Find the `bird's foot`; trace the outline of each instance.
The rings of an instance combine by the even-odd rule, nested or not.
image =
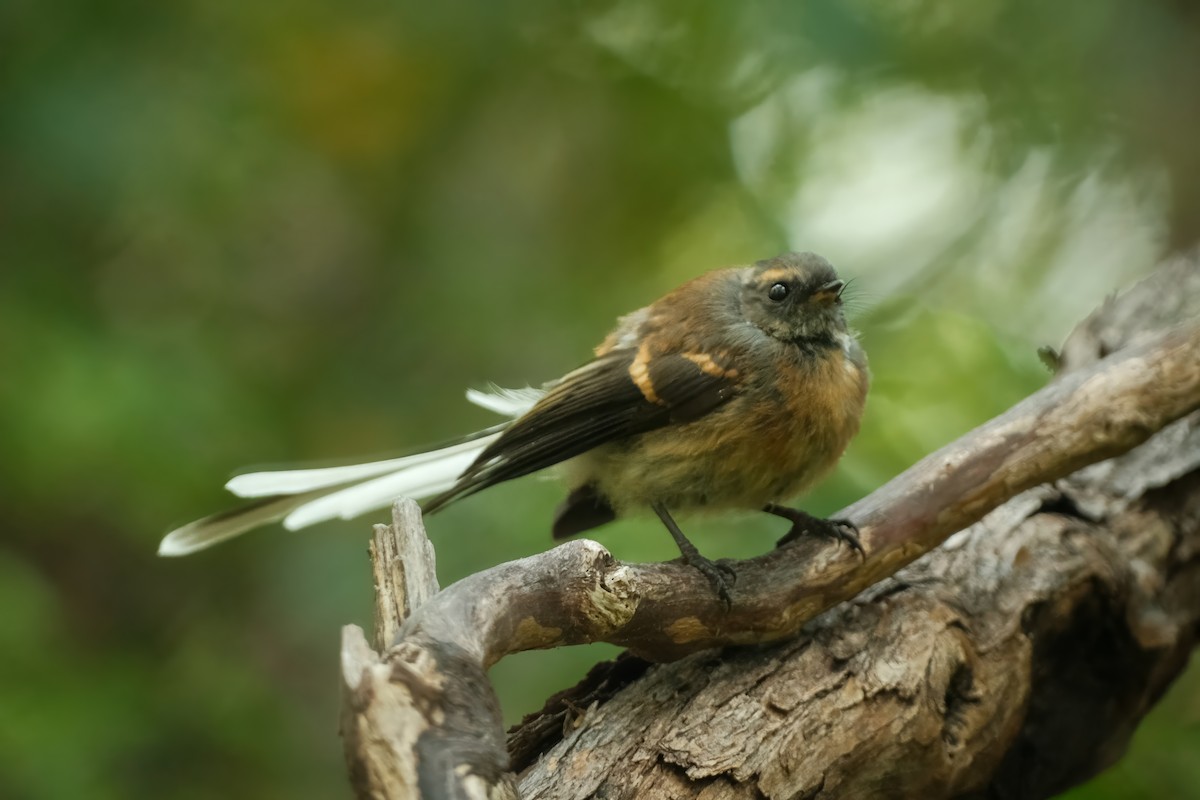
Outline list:
[[[737,579],[736,571],[727,564],[710,560],[696,552],[684,554],[684,561],[704,575],[720,598],[727,611],[732,607],[732,589]]]
[[[849,520],[841,519],[821,519],[798,509],[771,504],[764,508],[766,512],[792,521],[792,526],[788,533],[775,544],[777,548],[785,545],[804,535],[817,535],[845,543],[865,559],[865,553],[860,541],[858,528]]]
[[[675,541],[685,562],[700,572],[707,578],[722,601],[727,611],[732,607],[731,590],[736,581],[736,572],[729,565],[713,561],[701,555],[695,546],[683,533],[664,505],[655,503],[652,507],[658,515]]]

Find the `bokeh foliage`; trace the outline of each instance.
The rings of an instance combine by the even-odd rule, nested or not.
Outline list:
[[[9,0],[0,7],[0,484],[4,515],[0,566],[0,796],[15,798],[348,797],[336,733],[338,626],[370,622],[365,519],[290,535],[274,529],[180,562],[155,559],[157,539],[168,527],[226,504],[219,484],[235,465],[368,457],[454,436],[491,422],[459,399],[464,385],[539,383],[581,362],[615,318],[702,270],[798,248],[819,250],[856,281],[855,318],[876,374],[864,429],[837,474],[805,503],[815,513],[830,513],[1043,383],[1034,348],[1057,341],[1098,301],[1148,268],[1159,254],[1197,238],[1199,36],[1193,7],[1175,0],[686,2],[663,0],[592,2],[190,2]],[[547,547],[546,522],[561,490],[529,479],[488,492],[430,520],[443,582]],[[1200,797],[1200,679],[1189,673],[1140,733],[1129,759],[1071,797]],[[613,649],[602,646],[518,656],[493,670],[513,720]],[[762,552],[780,532],[768,519],[697,519],[689,527],[704,552],[720,557]],[[670,559],[673,546],[655,523],[633,519],[600,534],[622,559]]]

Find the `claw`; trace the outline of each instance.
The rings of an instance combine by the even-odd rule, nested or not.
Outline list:
[[[843,542],[853,549],[857,551],[860,557],[865,561],[865,553],[860,540],[858,527],[848,520],[842,519],[831,519],[823,521],[826,525],[824,530],[818,533]]]
[[[736,571],[726,564],[715,562],[701,556],[694,558],[685,557],[685,561],[704,575],[709,581],[713,588],[721,599],[727,611],[732,607],[732,598],[731,591],[737,579]]]
[[[777,542],[776,547],[780,547],[789,543],[804,535],[813,534],[843,542],[857,552],[861,558],[865,560],[865,552],[860,541],[858,528],[849,520],[841,519],[820,519],[800,510],[772,504],[762,509],[768,513],[785,518],[792,522],[792,526],[788,533]]]

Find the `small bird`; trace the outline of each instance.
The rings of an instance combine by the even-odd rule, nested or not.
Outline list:
[[[787,253],[752,265],[715,270],[687,282],[650,305],[622,317],[589,362],[539,389],[468,391],[468,400],[512,419],[444,447],[400,458],[343,467],[250,473],[233,477],[225,488],[257,502],[185,525],[164,537],[158,554],[180,556],[281,519],[289,530],[337,517],[346,519],[386,506],[399,496],[426,498],[425,514],[500,483],[557,465],[569,491],[550,526],[554,539],[576,535],[637,511],[652,510],[667,527],[686,561],[707,576],[727,604],[733,573],[700,555],[676,524],[672,513],[701,510],[752,509],[783,517],[794,523],[785,540],[807,532],[835,536],[861,551],[852,524],[820,519],[780,504],[830,471],[860,427],[869,381],[865,354],[844,319],[841,297],[846,284],[824,258],[812,253]]]

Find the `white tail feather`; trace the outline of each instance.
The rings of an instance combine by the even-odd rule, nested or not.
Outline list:
[[[486,446],[497,438],[497,434],[470,442],[471,448],[463,449],[461,445],[434,452],[437,457],[380,477],[337,490],[298,507],[285,517],[284,526],[290,530],[296,530],[334,518],[350,519],[366,512],[387,506],[400,496],[420,499],[434,495],[453,486],[457,478]]]
[[[544,394],[544,390],[527,387],[520,389],[508,389],[492,385],[487,392],[471,389],[466,390],[466,396],[469,402],[482,408],[504,416],[515,418],[529,411]]]
[[[473,439],[440,449],[387,460],[336,467],[255,472],[236,476],[226,483],[225,488],[239,497],[248,498],[295,494],[357,482],[410,469],[426,463],[435,462],[457,452],[477,453],[481,448],[476,445],[481,439]]]
[[[450,447],[391,459],[346,466],[253,472],[232,477],[224,487],[239,497],[252,498],[301,493],[361,481],[411,468],[423,463],[440,460],[454,452],[479,452],[473,438]],[[515,418],[526,412],[544,394],[541,390],[529,388],[521,389],[505,389],[493,386],[489,392],[468,389],[466,395],[468,400],[476,405],[499,414]],[[485,434],[492,432],[495,428],[480,433]]]
[[[300,493],[316,489],[345,484],[354,481],[368,479],[404,467],[412,456],[374,462],[336,467],[255,472],[234,476],[225,485],[225,489],[239,497],[250,498]]]
[[[449,489],[483,449],[496,439],[508,423],[504,423],[442,448],[393,459],[338,467],[255,472],[233,477],[225,488],[243,498],[262,498],[243,508],[206,517],[171,531],[161,542],[158,553],[163,556],[186,555],[258,527],[283,520],[286,528],[294,530],[338,517],[348,519],[385,506],[402,496],[420,499]],[[467,390],[467,400],[485,409],[514,418],[526,412],[544,393],[532,388],[510,390],[492,386],[489,392]]]

